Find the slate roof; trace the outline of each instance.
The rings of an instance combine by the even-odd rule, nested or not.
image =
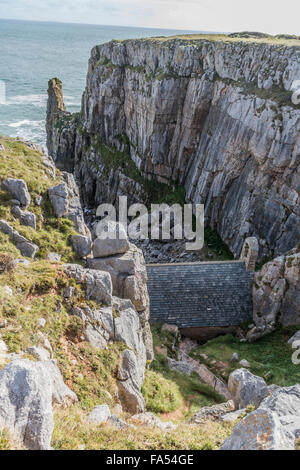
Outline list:
[[[234,262],[183,263],[163,265],[147,265],[148,279],[148,287],[150,299],[150,319],[151,323],[160,322],[174,324],[181,328],[216,326],[235,326],[253,319],[252,307],[252,294],[253,273],[246,272],[244,262]]]

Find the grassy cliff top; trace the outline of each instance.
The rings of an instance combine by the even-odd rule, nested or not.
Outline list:
[[[186,34],[170,36],[158,36],[139,40],[165,41],[163,42],[172,41],[179,39],[191,43],[207,41],[227,43],[239,43],[243,42],[249,44],[265,44],[279,46],[285,46],[300,47],[300,36],[284,35],[285,34],[274,36],[263,33],[255,33],[241,32],[243,33],[221,34]]]

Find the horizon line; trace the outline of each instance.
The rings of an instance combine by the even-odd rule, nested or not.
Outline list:
[[[0,17],[0,21],[15,21],[33,23],[39,23],[62,24],[73,25],[94,26],[117,27],[136,29],[138,28],[143,29],[154,30],[158,30],[167,31],[165,30],[174,31],[180,31],[184,32],[188,31],[192,33],[207,34],[230,34],[230,32],[226,32],[214,31],[185,29],[175,28],[160,27],[138,26],[125,25],[107,24],[91,23],[69,22],[65,21],[43,20],[32,20],[26,19],[6,18]]]

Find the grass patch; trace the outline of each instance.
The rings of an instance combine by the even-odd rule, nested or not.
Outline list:
[[[159,413],[165,413],[182,409],[181,415],[178,419],[186,419],[196,413],[201,407],[223,402],[225,400],[209,386],[201,381],[198,375],[195,372],[188,376],[179,372],[170,370],[166,358],[155,351],[155,360],[151,363],[150,370],[146,372],[146,378],[143,387],[143,394],[148,408],[152,411]],[[153,337],[154,349],[158,346],[168,348],[168,355],[176,357],[172,346],[174,338],[172,334],[161,330],[161,325],[151,325]]]
[[[0,450],[10,450],[11,448],[11,444],[9,435],[7,431],[5,430],[0,430]]]
[[[55,414],[55,426],[52,441],[52,445],[55,450],[71,450],[75,449],[96,450],[215,450],[219,448],[230,434],[233,425],[226,423],[218,423],[212,422],[204,424],[200,427],[196,425],[179,425],[177,429],[169,432],[165,432],[155,428],[150,428],[139,426],[135,429],[131,428],[115,431],[117,429],[106,424],[98,426],[87,423],[86,418],[80,409],[76,405],[66,410],[57,410]]]
[[[155,372],[154,370],[146,371],[144,385],[143,383],[142,391],[145,401],[147,409],[157,413],[169,412],[177,410],[183,403],[183,398],[178,386],[174,381],[168,380],[159,372]]]
[[[293,365],[291,358],[293,351],[291,347],[287,344],[288,339],[292,336],[299,327],[291,327],[280,329],[261,339],[254,343],[240,343],[238,338],[232,335],[220,336],[195,349],[191,354],[195,358],[200,359],[200,354],[205,352],[209,357],[208,363],[212,360],[221,361],[229,361],[233,353],[238,352],[240,359],[247,359],[251,366],[250,371],[254,374],[262,377],[267,376],[266,380],[268,384],[276,384],[280,386],[290,386],[300,382],[300,370],[299,365]],[[231,363],[226,371],[228,374],[235,369],[240,367],[238,363]],[[213,371],[217,374],[217,370]]]

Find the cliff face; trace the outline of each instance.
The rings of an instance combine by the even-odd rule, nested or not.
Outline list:
[[[73,167],[80,185],[85,203],[90,204],[115,200],[118,194],[130,194],[133,201],[149,199],[149,180],[170,184],[177,183],[184,185],[187,202],[205,203],[207,223],[217,230],[237,257],[240,253],[244,238],[248,236],[257,236],[260,246],[260,256],[282,254],[296,245],[299,240],[300,226],[299,192],[300,188],[300,108],[292,105],[290,86],[300,75],[300,48],[242,42],[190,41],[177,39],[167,40],[148,40],[114,41],[92,49],[80,116],[66,114],[62,108],[54,126],[50,104],[48,111],[48,149],[61,167]]]

